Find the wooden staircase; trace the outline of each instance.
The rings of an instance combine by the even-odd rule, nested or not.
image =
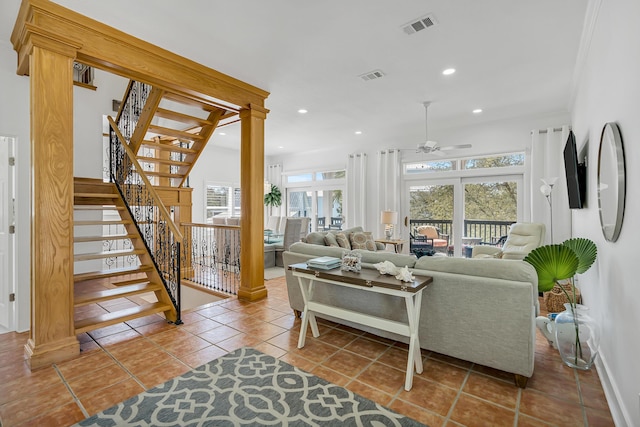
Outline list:
[[[212,104],[202,102],[165,91],[154,87],[150,92],[130,140],[129,146],[136,155],[138,161],[144,169],[147,176],[154,186],[177,187],[184,186],[190,172],[216,128],[228,123],[238,112]]]
[[[95,179],[74,178],[74,312],[75,334],[81,333],[142,317],[164,312],[166,318],[175,318],[175,309],[139,233],[114,184]]]

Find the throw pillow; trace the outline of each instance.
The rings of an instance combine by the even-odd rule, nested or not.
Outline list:
[[[308,243],[318,245],[325,245],[325,238],[324,233],[320,232],[312,232],[307,235],[305,240],[307,244]]]
[[[335,237],[337,242],[339,246],[348,250],[351,250],[351,246],[349,240],[345,234],[341,232],[335,234]]]
[[[368,232],[353,232],[350,237],[350,241],[352,249],[362,249],[367,250],[374,251],[376,250],[376,246],[372,236],[372,233]]]
[[[326,246],[335,247],[339,247],[339,245],[336,239],[336,235],[335,235],[332,233],[327,233],[324,237],[324,242]]]

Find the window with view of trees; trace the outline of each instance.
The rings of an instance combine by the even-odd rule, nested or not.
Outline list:
[[[218,215],[227,216],[240,216],[241,189],[233,186],[224,185],[206,184],[206,203],[205,207],[206,213],[206,221],[209,222],[211,218]]]

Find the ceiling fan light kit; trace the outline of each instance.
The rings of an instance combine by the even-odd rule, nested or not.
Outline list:
[[[442,151],[447,151],[461,149],[471,148],[473,146],[470,144],[465,144],[449,146],[441,146],[435,141],[430,141],[428,138],[428,108],[432,103],[429,101],[425,101],[423,104],[425,108],[425,141],[418,144],[416,151],[417,153],[432,154],[442,156],[446,155]]]

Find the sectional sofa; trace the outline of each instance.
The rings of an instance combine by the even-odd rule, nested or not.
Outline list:
[[[428,256],[417,259],[413,256],[381,251],[357,250],[362,253],[362,268],[374,268],[373,264],[387,260],[400,267],[408,266],[414,274],[433,276],[433,282],[423,293],[419,334],[420,345],[424,349],[514,374],[516,385],[523,388],[533,373],[535,348],[535,318],[539,311],[536,272],[530,264],[520,260],[486,259],[474,259]],[[402,321],[407,321],[403,299],[339,286],[317,286],[314,291],[314,299],[328,304]],[[300,242],[293,244],[283,255],[285,266],[305,262],[313,257],[328,256],[342,257],[343,248]],[[298,281],[287,269],[286,278],[290,306],[297,314],[305,308]],[[322,317],[388,338],[406,342],[405,338],[364,325],[356,324],[322,315]]]

